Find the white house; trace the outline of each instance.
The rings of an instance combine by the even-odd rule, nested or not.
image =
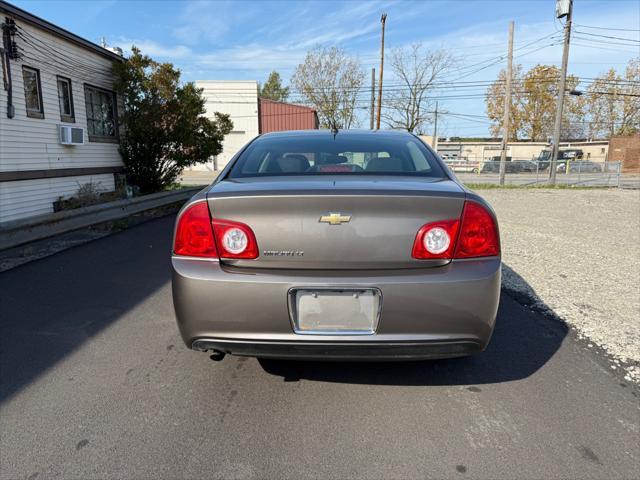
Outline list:
[[[213,120],[215,112],[229,114],[233,124],[233,130],[224,138],[223,147],[223,152],[209,162],[192,167],[193,171],[213,171],[215,167],[222,169],[239,149],[259,134],[258,109],[258,83],[254,80],[197,80],[195,83],[197,87],[203,89],[203,95],[206,100],[206,116]]]
[[[60,198],[73,196],[82,184],[93,183],[102,191],[114,190],[114,175],[122,170],[122,162],[118,150],[118,99],[113,89],[113,63],[125,61],[121,56],[3,1],[0,1],[0,21],[3,33],[2,46],[2,61],[3,87],[0,91],[0,223],[21,218],[53,212],[53,203]]]

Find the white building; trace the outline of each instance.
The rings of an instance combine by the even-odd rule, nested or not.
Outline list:
[[[254,80],[237,81],[233,80],[228,81],[220,80],[197,80],[195,83],[197,87],[203,89],[203,95],[206,100],[206,116],[213,120],[215,112],[229,114],[233,124],[233,130],[225,137],[223,145],[223,152],[209,162],[192,167],[190,170],[197,171],[213,172],[216,165],[219,170],[223,168],[237,151],[254,138],[259,135],[258,108],[258,83]]]
[[[0,22],[3,26],[2,61],[4,88],[0,90],[0,223],[54,211],[53,203],[61,197],[66,198],[75,195],[81,185],[91,182],[103,191],[114,190],[114,174],[122,170],[122,162],[118,150],[118,100],[113,88],[113,64],[124,60],[120,56],[10,4],[0,1]]]

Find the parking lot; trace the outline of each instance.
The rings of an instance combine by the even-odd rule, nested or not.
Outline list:
[[[171,302],[169,252],[173,217],[165,217],[22,266],[0,273],[2,333],[0,411],[0,478],[375,478],[638,478],[640,473],[638,388],[612,371],[608,359],[589,348],[563,323],[528,307],[503,292],[496,331],[487,352],[472,358],[412,363],[324,363],[268,361],[231,357],[217,363],[184,347],[176,329]],[[526,284],[531,274],[523,273],[508,225],[518,224],[500,193],[492,198],[504,220],[505,261],[518,281]],[[530,241],[544,242],[544,233]]]

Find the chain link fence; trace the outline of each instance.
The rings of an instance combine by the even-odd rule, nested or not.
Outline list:
[[[623,183],[622,168],[621,162],[613,162],[581,159],[577,160],[569,160],[561,159],[556,163],[556,184],[561,185],[604,187],[621,187]],[[550,160],[540,160],[520,159],[508,157],[505,163],[505,184],[522,186],[544,184],[548,183],[552,167]],[[444,161],[462,182],[472,184],[499,184],[500,176],[500,161],[496,159],[481,161],[459,160],[448,160]]]

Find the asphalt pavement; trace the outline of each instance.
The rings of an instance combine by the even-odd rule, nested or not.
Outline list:
[[[168,216],[0,273],[0,479],[215,478],[490,478],[640,478],[640,405],[637,388],[616,378],[592,350],[585,348],[563,324],[528,309],[504,294],[495,333],[487,352],[470,358],[412,363],[325,363],[270,361],[232,357],[213,363],[206,354],[188,350],[181,342],[174,321],[171,299],[169,255],[173,218]]]

